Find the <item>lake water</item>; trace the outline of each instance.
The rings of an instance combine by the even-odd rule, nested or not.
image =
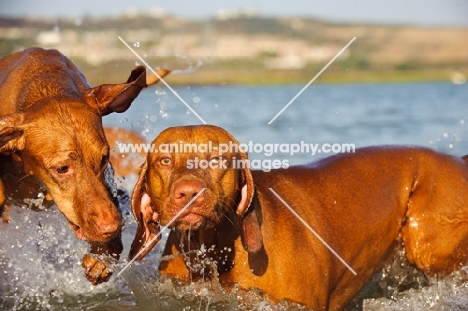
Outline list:
[[[287,143],[291,144],[304,142],[317,144],[352,143],[358,148],[369,145],[398,144],[423,145],[454,154],[468,154],[468,86],[448,83],[421,83],[414,84],[311,85],[276,119],[269,125],[269,121],[302,89],[303,85],[273,86],[214,86],[174,88],[180,96],[206,123],[220,126],[231,132],[241,142],[246,143],[250,142],[262,144]],[[162,129],[172,126],[203,123],[172,92],[163,86],[159,85],[144,91],[125,114],[113,114],[104,118],[104,125],[122,126],[133,129],[145,135],[150,142]],[[307,154],[298,154],[290,160],[294,164],[312,161],[327,154],[320,154],[313,157]],[[250,156],[263,156],[256,153]],[[281,156],[285,154],[278,153],[274,156]]]
[[[354,144],[356,148],[371,145],[401,144],[426,146],[455,155],[468,155],[468,85],[456,85],[449,83],[420,83],[410,84],[311,85],[280,115],[269,125],[269,121],[302,89],[303,85],[271,86],[233,86],[175,87],[176,92],[194,110],[191,110],[163,85],[153,86],[142,92],[127,112],[104,117],[104,125],[123,127],[139,132],[150,142],[163,129],[172,126],[203,123],[193,112],[198,113],[206,123],[220,126],[228,130],[242,143],[263,146],[270,144],[328,144]],[[86,243],[76,240],[68,228],[63,216],[55,210],[44,213],[15,208],[9,213],[11,220],[9,224],[0,224],[0,309],[25,310],[124,310],[155,309],[153,300],[161,290],[150,277],[154,274],[155,256],[150,256],[128,273],[96,287],[89,284],[82,275],[81,258],[86,251]],[[468,289],[464,278],[467,273],[463,271],[446,280],[433,282],[431,286],[398,294],[391,299],[369,300],[365,310],[464,310],[468,308]],[[285,307],[269,306],[263,299],[236,292],[223,292],[219,285],[210,283],[211,293],[206,293],[203,288],[185,286],[168,289],[175,293],[165,303],[170,303],[170,310],[256,309],[261,310],[283,310]],[[278,152],[268,155],[258,150],[249,154],[252,159],[287,159],[291,165],[309,162],[331,154],[323,151],[314,155],[306,152],[299,152],[291,156],[288,152]],[[135,231],[135,224],[126,207],[123,237],[126,248],[122,257],[126,258],[129,244]],[[195,300],[181,303],[191,293]],[[129,178],[124,184],[129,190],[133,185]],[[116,271],[123,266],[124,262],[116,267]],[[176,293],[185,292],[183,298]]]

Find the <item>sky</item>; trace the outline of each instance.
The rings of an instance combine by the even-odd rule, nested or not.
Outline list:
[[[232,10],[253,11],[258,14],[280,16],[278,15],[315,17],[325,20],[341,22],[362,22],[366,23],[432,26],[468,27],[468,0],[397,0],[389,1],[367,0],[227,0],[182,0],[178,1],[136,0],[121,1],[117,0],[82,0],[76,1],[54,0],[0,0],[0,15],[29,16],[44,16],[55,17],[65,15],[79,17],[85,14],[92,15],[110,15],[122,13],[130,8],[139,11],[159,10],[169,14],[193,18],[204,18],[214,16],[223,10]]]

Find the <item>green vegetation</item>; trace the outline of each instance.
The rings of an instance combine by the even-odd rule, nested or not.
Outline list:
[[[298,71],[288,70],[264,70],[200,70],[199,72],[188,75],[184,74],[168,76],[166,79],[170,84],[191,84],[195,85],[212,84],[307,84],[319,71],[305,70]],[[315,84],[324,83],[393,83],[416,82],[450,82],[450,73],[445,70],[399,70],[385,71],[363,70],[349,70],[347,71],[326,71],[314,81]],[[465,74],[468,74],[468,70]]]

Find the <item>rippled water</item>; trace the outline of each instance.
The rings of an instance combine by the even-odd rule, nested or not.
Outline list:
[[[447,83],[425,84],[335,85],[312,85],[270,125],[266,124],[302,89],[301,85],[281,86],[230,86],[180,87],[176,89],[180,96],[208,123],[219,125],[229,130],[242,142],[265,143],[352,143],[359,147],[379,144],[408,144],[423,145],[456,155],[468,154],[468,85],[455,85]],[[36,212],[14,206],[8,214],[10,223],[0,223],[0,310],[152,310],[165,308],[171,310],[299,310],[304,308],[286,303],[271,306],[261,293],[234,288],[229,290],[221,288],[216,281],[191,284],[179,284],[171,279],[160,280],[156,272],[157,254],[152,254],[106,284],[93,286],[85,280],[80,260],[87,249],[86,243],[76,240],[66,224],[64,217],[54,208],[46,212]],[[374,286],[366,292],[367,297],[374,295],[377,287],[386,297],[364,300],[364,310],[468,310],[468,270],[463,270],[444,280],[427,280],[402,262],[396,262],[375,279]],[[144,91],[126,113],[104,117],[104,124],[132,129],[143,134],[149,142],[163,129],[169,126],[201,123],[194,113],[162,85]],[[327,155],[299,153],[293,156],[283,153],[276,153],[269,157],[260,151],[249,156],[260,159],[288,159],[292,165],[312,161]],[[136,226],[126,202],[124,209],[124,259],[127,254]],[[134,178],[120,180],[119,186],[132,190]],[[117,272],[125,265],[123,261],[113,268]]]

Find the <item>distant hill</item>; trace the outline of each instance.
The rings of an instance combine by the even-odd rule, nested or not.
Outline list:
[[[242,15],[196,20],[183,19],[175,16],[159,16],[137,14],[108,17],[84,17],[79,19],[61,18],[47,20],[41,19],[0,17],[0,57],[29,46],[40,46],[58,49],[71,58],[98,81],[108,74],[119,77],[124,66],[133,66],[136,60],[134,55],[118,40],[119,36],[131,44],[139,54],[145,55],[152,64],[183,70],[198,62],[204,64],[197,72],[189,75],[179,75],[173,78],[175,82],[186,83],[203,82],[216,83],[265,83],[300,82],[311,78],[311,74],[318,71],[344,46],[354,37],[358,38],[328,70],[335,81],[358,80],[377,80],[381,77],[394,77],[398,80],[407,75],[407,80],[420,79],[437,80],[446,79],[454,72],[466,74],[468,70],[468,28],[432,28],[332,23],[309,18],[290,18]]]

